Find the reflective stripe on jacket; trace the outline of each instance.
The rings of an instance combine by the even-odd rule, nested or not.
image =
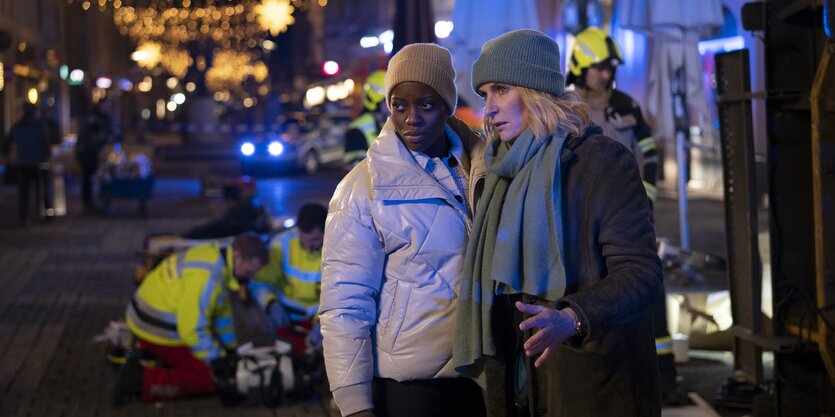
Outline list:
[[[298,229],[294,228],[274,237],[271,242],[269,262],[265,267],[258,271],[250,285],[253,295],[261,307],[265,308],[272,300],[280,299],[292,322],[297,322],[313,318],[318,310],[320,294],[321,274],[321,251],[311,252],[302,247]]]
[[[650,126],[643,117],[640,106],[631,96],[615,88],[610,94],[606,109],[599,109],[592,106],[590,114],[592,121],[603,129],[605,135],[626,146],[635,157],[638,162],[646,193],[651,202],[655,202],[657,194],[656,186],[658,173],[658,157],[654,139]]]
[[[236,344],[231,304],[228,290],[236,291],[239,285],[232,275],[231,249],[225,257],[216,244],[195,247],[170,256],[147,275],[135,293],[126,311],[126,321],[132,332],[142,339],[165,346],[189,346],[194,356],[207,362],[221,356],[221,345],[232,349]]]

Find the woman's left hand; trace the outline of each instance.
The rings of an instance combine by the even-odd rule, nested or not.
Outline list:
[[[538,329],[524,344],[525,354],[530,357],[540,355],[535,362],[535,367],[540,367],[566,339],[576,335],[576,324],[574,316],[570,313],[565,311],[543,306],[516,302],[515,306],[521,312],[531,316],[520,323],[519,328],[523,331]]]

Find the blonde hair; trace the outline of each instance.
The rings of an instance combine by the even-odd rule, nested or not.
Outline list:
[[[524,87],[513,86],[518,90],[523,107],[523,117],[526,124],[532,131],[536,138],[545,138],[556,132],[561,128],[571,135],[578,136],[584,133],[590,122],[590,107],[582,101],[575,92],[566,92],[561,98],[549,93]],[[484,122],[484,128],[488,138],[494,138],[496,135],[489,118],[485,113]]]

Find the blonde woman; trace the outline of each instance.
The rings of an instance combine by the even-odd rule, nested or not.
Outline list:
[[[649,206],[634,157],[624,146],[601,134],[601,130],[589,122],[589,107],[565,91],[558,44],[538,31],[516,30],[487,42],[473,68],[473,87],[485,100],[485,125],[489,140],[486,158],[488,173],[464,261],[464,279],[461,285],[453,357],[456,368],[477,377],[486,389],[487,412],[493,416],[660,416],[658,373],[650,308],[661,292],[661,266],[655,251]]]

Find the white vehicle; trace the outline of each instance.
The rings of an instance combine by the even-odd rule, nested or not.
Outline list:
[[[283,123],[283,132],[269,132],[243,141],[240,146],[240,157],[242,174],[255,176],[272,174],[282,169],[300,170],[309,174],[314,174],[325,164],[341,161],[344,151],[344,136],[351,119],[347,111],[323,113],[310,129],[301,119]]]

